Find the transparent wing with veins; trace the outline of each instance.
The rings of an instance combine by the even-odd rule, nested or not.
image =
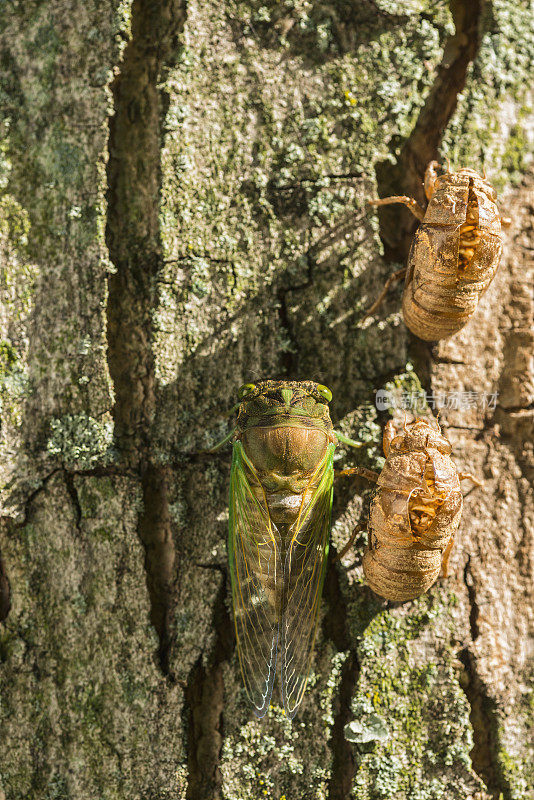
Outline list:
[[[303,496],[303,503],[298,517],[290,530],[291,538],[284,564],[284,590],[280,628],[280,643],[282,686],[282,696],[287,715],[291,718],[295,715],[304,693],[309,675],[319,616],[319,608],[327,562],[333,487],[333,463],[334,445],[330,444],[323,461],[316,472]]]
[[[276,670],[280,610],[277,598],[281,595],[283,575],[281,557],[281,545],[279,533],[270,519],[265,496],[253,466],[247,457],[240,442],[236,442],[234,446],[230,485],[229,531],[229,558],[234,616],[238,655],[245,688],[256,714],[261,718],[267,710],[272,692]]]
[[[303,697],[310,670],[327,559],[332,500],[334,444],[329,445],[324,458],[306,487],[297,519],[282,538],[280,532],[270,518],[267,501],[254,467],[247,457],[241,443],[236,442],[234,450],[230,487],[230,523],[229,556],[237,647],[241,670],[246,691],[258,716],[263,716],[268,708],[276,673],[278,647],[281,658],[282,696],[287,715],[293,718]]]

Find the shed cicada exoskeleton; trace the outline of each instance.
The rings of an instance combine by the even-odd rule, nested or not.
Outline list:
[[[407,268],[394,273],[387,282],[381,295],[366,313],[365,318],[375,311],[392,283],[406,277],[402,302],[404,322],[415,335],[424,340],[435,341],[451,336],[463,327],[476,310],[480,299],[495,276],[501,257],[503,246],[502,226],[510,223],[501,217],[496,202],[496,193],[489,183],[474,171],[467,168],[438,175],[438,162],[431,162],[426,170],[424,185],[428,204],[425,211],[415,199],[404,196],[394,196],[370,201],[375,207],[397,203],[405,204],[421,223],[415,233],[409,255]]]
[[[338,440],[353,446],[360,445],[333,430],[328,404],[332,396],[328,388],[315,382],[266,380],[253,384],[246,384],[240,388],[236,430],[225,440],[234,439],[230,483],[228,552],[237,650],[245,688],[257,716],[262,717],[268,708],[276,674],[280,674],[282,699],[287,716],[293,718],[303,697],[310,669],[328,553],[334,474],[333,463],[334,449]]]
[[[446,578],[449,558],[462,515],[463,499],[460,483],[461,479],[468,479],[479,485],[483,484],[471,475],[459,473],[451,456],[452,447],[443,435],[437,421],[432,418],[421,418],[404,425],[402,431],[397,431],[393,421],[388,422],[384,432],[383,447],[386,460],[382,471],[373,477],[377,484],[377,491],[371,504],[368,531],[368,544],[363,559],[363,570],[367,583],[375,593],[388,600],[401,602],[414,599],[429,589],[435,583],[441,571]],[[349,475],[353,472],[349,469],[340,474]]]

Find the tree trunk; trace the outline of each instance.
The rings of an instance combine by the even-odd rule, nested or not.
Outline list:
[[[533,697],[534,393],[532,276],[534,173],[528,170],[534,136],[532,109],[533,13],[529,0],[437,0],[365,0],[317,2],[158,0],[29,0],[2,4],[0,99],[3,107],[1,176],[0,485],[0,797],[10,800],[306,799],[505,800],[534,798]],[[240,383],[267,377],[317,380],[331,388],[333,425],[367,445],[355,456],[339,446],[336,466],[381,466],[380,431],[390,414],[375,408],[375,390],[453,398],[439,418],[460,470],[480,476],[485,484],[468,492],[448,577],[416,601],[393,605],[374,597],[362,579],[363,534],[341,560],[329,562],[312,675],[301,710],[291,723],[275,698],[264,720],[254,719],[242,689],[230,610],[225,549],[230,447],[209,456],[203,453],[231,430],[230,410]],[[512,218],[500,271],[468,325],[450,340],[429,346],[408,334],[400,314],[400,286],[370,320],[361,318],[391,272],[403,266],[415,226],[406,208],[389,208],[377,217],[367,199],[392,193],[421,196],[425,164],[444,157],[483,172],[498,190],[503,214]],[[371,490],[363,480],[336,483],[331,553],[339,552],[357,523],[366,523]]]

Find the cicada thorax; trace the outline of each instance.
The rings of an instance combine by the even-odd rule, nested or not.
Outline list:
[[[378,491],[372,502],[369,529],[369,546],[364,556],[363,567],[367,581],[375,592],[386,599],[400,601],[413,599],[423,593],[436,581],[441,568],[442,554],[454,535],[459,525],[462,507],[462,496],[456,468],[450,457],[450,446],[441,434],[426,421],[418,420],[390,442],[385,464],[378,481]]]
[[[269,485],[277,486],[278,475],[283,481],[289,476],[296,476],[313,471],[324,457],[328,442],[328,437],[325,431],[309,427],[283,426],[271,426],[267,427],[254,427],[247,430],[243,433],[241,438],[246,454],[259,472],[265,475],[265,479]]]
[[[419,338],[432,341],[450,336],[462,328],[476,309],[480,298],[491,282],[497,270],[502,251],[502,236],[500,216],[495,202],[496,196],[493,188],[472,170],[464,169],[454,173],[447,173],[437,178],[434,184],[434,192],[430,200],[422,223],[415,234],[409,257],[403,300],[403,313],[406,324]]]

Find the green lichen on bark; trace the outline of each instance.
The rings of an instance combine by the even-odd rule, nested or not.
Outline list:
[[[26,230],[25,261],[35,266],[32,332],[24,359],[28,381],[23,429],[25,450],[33,456],[42,453],[50,418],[65,413],[101,413],[112,404],[105,354],[106,345],[103,321],[106,257],[101,236],[104,192],[103,177],[109,101],[106,86],[120,49],[114,39],[120,24],[114,4],[94,2],[66,11],[58,1],[45,8],[33,3],[17,3],[2,9],[1,67],[0,72],[1,103],[6,134],[5,155],[10,165],[4,189],[23,212]],[[17,479],[22,483],[29,464],[19,461]]]
[[[482,20],[482,37],[478,53],[469,70],[466,86],[459,97],[457,109],[443,137],[442,153],[456,166],[467,166],[487,173],[488,178],[498,190],[502,190],[511,182],[518,184],[518,164],[523,167],[531,160],[534,149],[534,134],[532,127],[531,67],[534,57],[534,31],[532,23],[532,7],[528,0],[512,3],[507,0],[494,0],[486,4]],[[529,118],[529,133],[522,132],[521,119]]]
[[[47,451],[52,455],[58,457],[65,466],[70,469],[85,470],[93,468],[98,464],[102,466],[113,459],[114,451],[112,447],[113,435],[113,423],[111,419],[100,421],[84,414],[68,415],[59,419],[53,419],[50,424],[50,432],[47,444]]]
[[[529,132],[525,130],[521,122],[522,119],[532,113],[532,108],[524,107],[519,111],[518,118],[518,122],[511,127],[502,158],[502,165],[507,174],[512,185],[518,185],[522,180],[529,163],[532,152],[532,144],[529,140]]]
[[[444,592],[434,589],[431,593],[401,608],[379,611],[360,635],[357,649],[361,670],[351,707],[353,718],[362,721],[378,715],[389,733],[385,741],[359,746],[356,771],[353,784],[354,797],[360,800],[378,800],[385,797],[414,798],[421,800],[436,800],[447,797],[464,797],[483,791],[483,785],[471,768],[470,754],[473,744],[469,720],[469,705],[458,683],[459,662],[455,659],[454,640],[456,620],[449,612],[452,599]],[[430,661],[424,643],[429,636],[436,642]]]
[[[0,644],[1,724],[3,734],[0,746],[0,787],[11,800],[39,797],[61,800],[94,796],[115,800],[120,797],[139,798],[149,796],[162,799],[183,796],[185,781],[181,732],[176,723],[182,708],[182,692],[167,685],[155,662],[156,638],[149,622],[148,598],[144,590],[143,549],[136,532],[140,493],[134,481],[124,479],[75,478],[70,488],[60,473],[51,479],[29,506],[26,525],[13,529],[11,537],[2,538],[2,553],[12,588],[12,610],[2,629]]]
[[[8,143],[9,125],[6,118],[2,126],[2,140],[0,146],[0,413],[1,417],[0,434],[0,493],[14,472],[23,416],[23,403],[28,390],[28,373],[26,364],[29,341],[29,319],[32,309],[32,302],[38,270],[28,253],[28,239],[30,228],[28,214],[8,189],[11,166],[8,154]]]
[[[10,3],[1,45],[0,99],[7,116],[2,154],[12,165],[0,182],[1,340],[2,446],[24,487],[18,523],[1,521],[1,578],[9,577],[12,607],[1,629],[0,788],[9,800],[29,797],[122,800],[312,798],[376,800],[393,795],[412,800],[488,797],[471,764],[474,720],[456,653],[473,645],[476,603],[460,580],[458,598],[435,587],[426,599],[389,609],[365,588],[361,566],[365,532],[338,563],[330,562],[311,680],[299,717],[290,723],[278,705],[278,693],[263,723],[253,719],[242,688],[230,614],[226,559],[229,452],[201,453],[231,429],[236,386],[259,377],[315,378],[331,387],[333,424],[366,445],[354,454],[339,446],[335,466],[383,465],[374,391],[411,392],[430,385],[419,359],[400,319],[398,293],[379,319],[359,320],[394,266],[385,262],[376,214],[366,203],[384,185],[374,168],[391,169],[424,111],[452,35],[455,4],[439,0],[359,0],[351,5],[290,0],[281,3],[232,0],[218,4],[91,1],[71,4]],[[481,45],[440,150],[456,164],[483,167],[500,186],[519,181],[531,148],[531,107],[525,92],[532,60],[527,3],[496,0],[483,4]],[[527,741],[532,718],[525,691],[503,719],[491,751],[506,800],[524,797],[533,787]],[[371,491],[363,481],[336,485],[331,550],[342,549],[356,524],[365,523]],[[388,736],[356,748],[342,733],[354,721]],[[112,449],[110,412],[122,430]]]
[[[384,398],[384,404],[387,408],[388,413],[392,416],[395,416],[404,409],[404,411],[423,416],[430,412],[428,401],[427,394],[423,388],[419,377],[411,362],[409,362],[405,365],[405,369],[384,384],[384,390],[387,394]]]
[[[504,797],[510,800],[520,800],[524,797],[528,797],[534,786],[534,685],[533,676],[528,669],[522,681],[515,701],[507,714],[501,713],[497,731],[497,742],[496,766],[503,791]]]
[[[200,418],[209,421],[225,408],[235,386],[255,373],[320,378],[334,390],[334,415],[347,413],[356,402],[367,403],[374,381],[405,359],[398,315],[373,327],[360,328],[357,321],[382,268],[376,220],[366,201],[374,194],[373,167],[376,160],[389,156],[391,138],[406,136],[429,88],[451,23],[446,3],[436,3],[421,16],[418,4],[380,14],[363,3],[349,15],[341,4],[326,12],[309,4],[268,5],[229,2],[210,10],[190,4],[179,63],[166,80],[170,97],[163,154],[162,225],[164,264],[159,276],[159,302],[155,314],[156,377],[164,388],[155,437],[162,458],[185,440],[193,446]],[[192,420],[179,398],[195,393],[197,407]],[[354,400],[344,404],[338,391],[341,374]],[[180,412],[171,422],[166,408],[173,397]]]

